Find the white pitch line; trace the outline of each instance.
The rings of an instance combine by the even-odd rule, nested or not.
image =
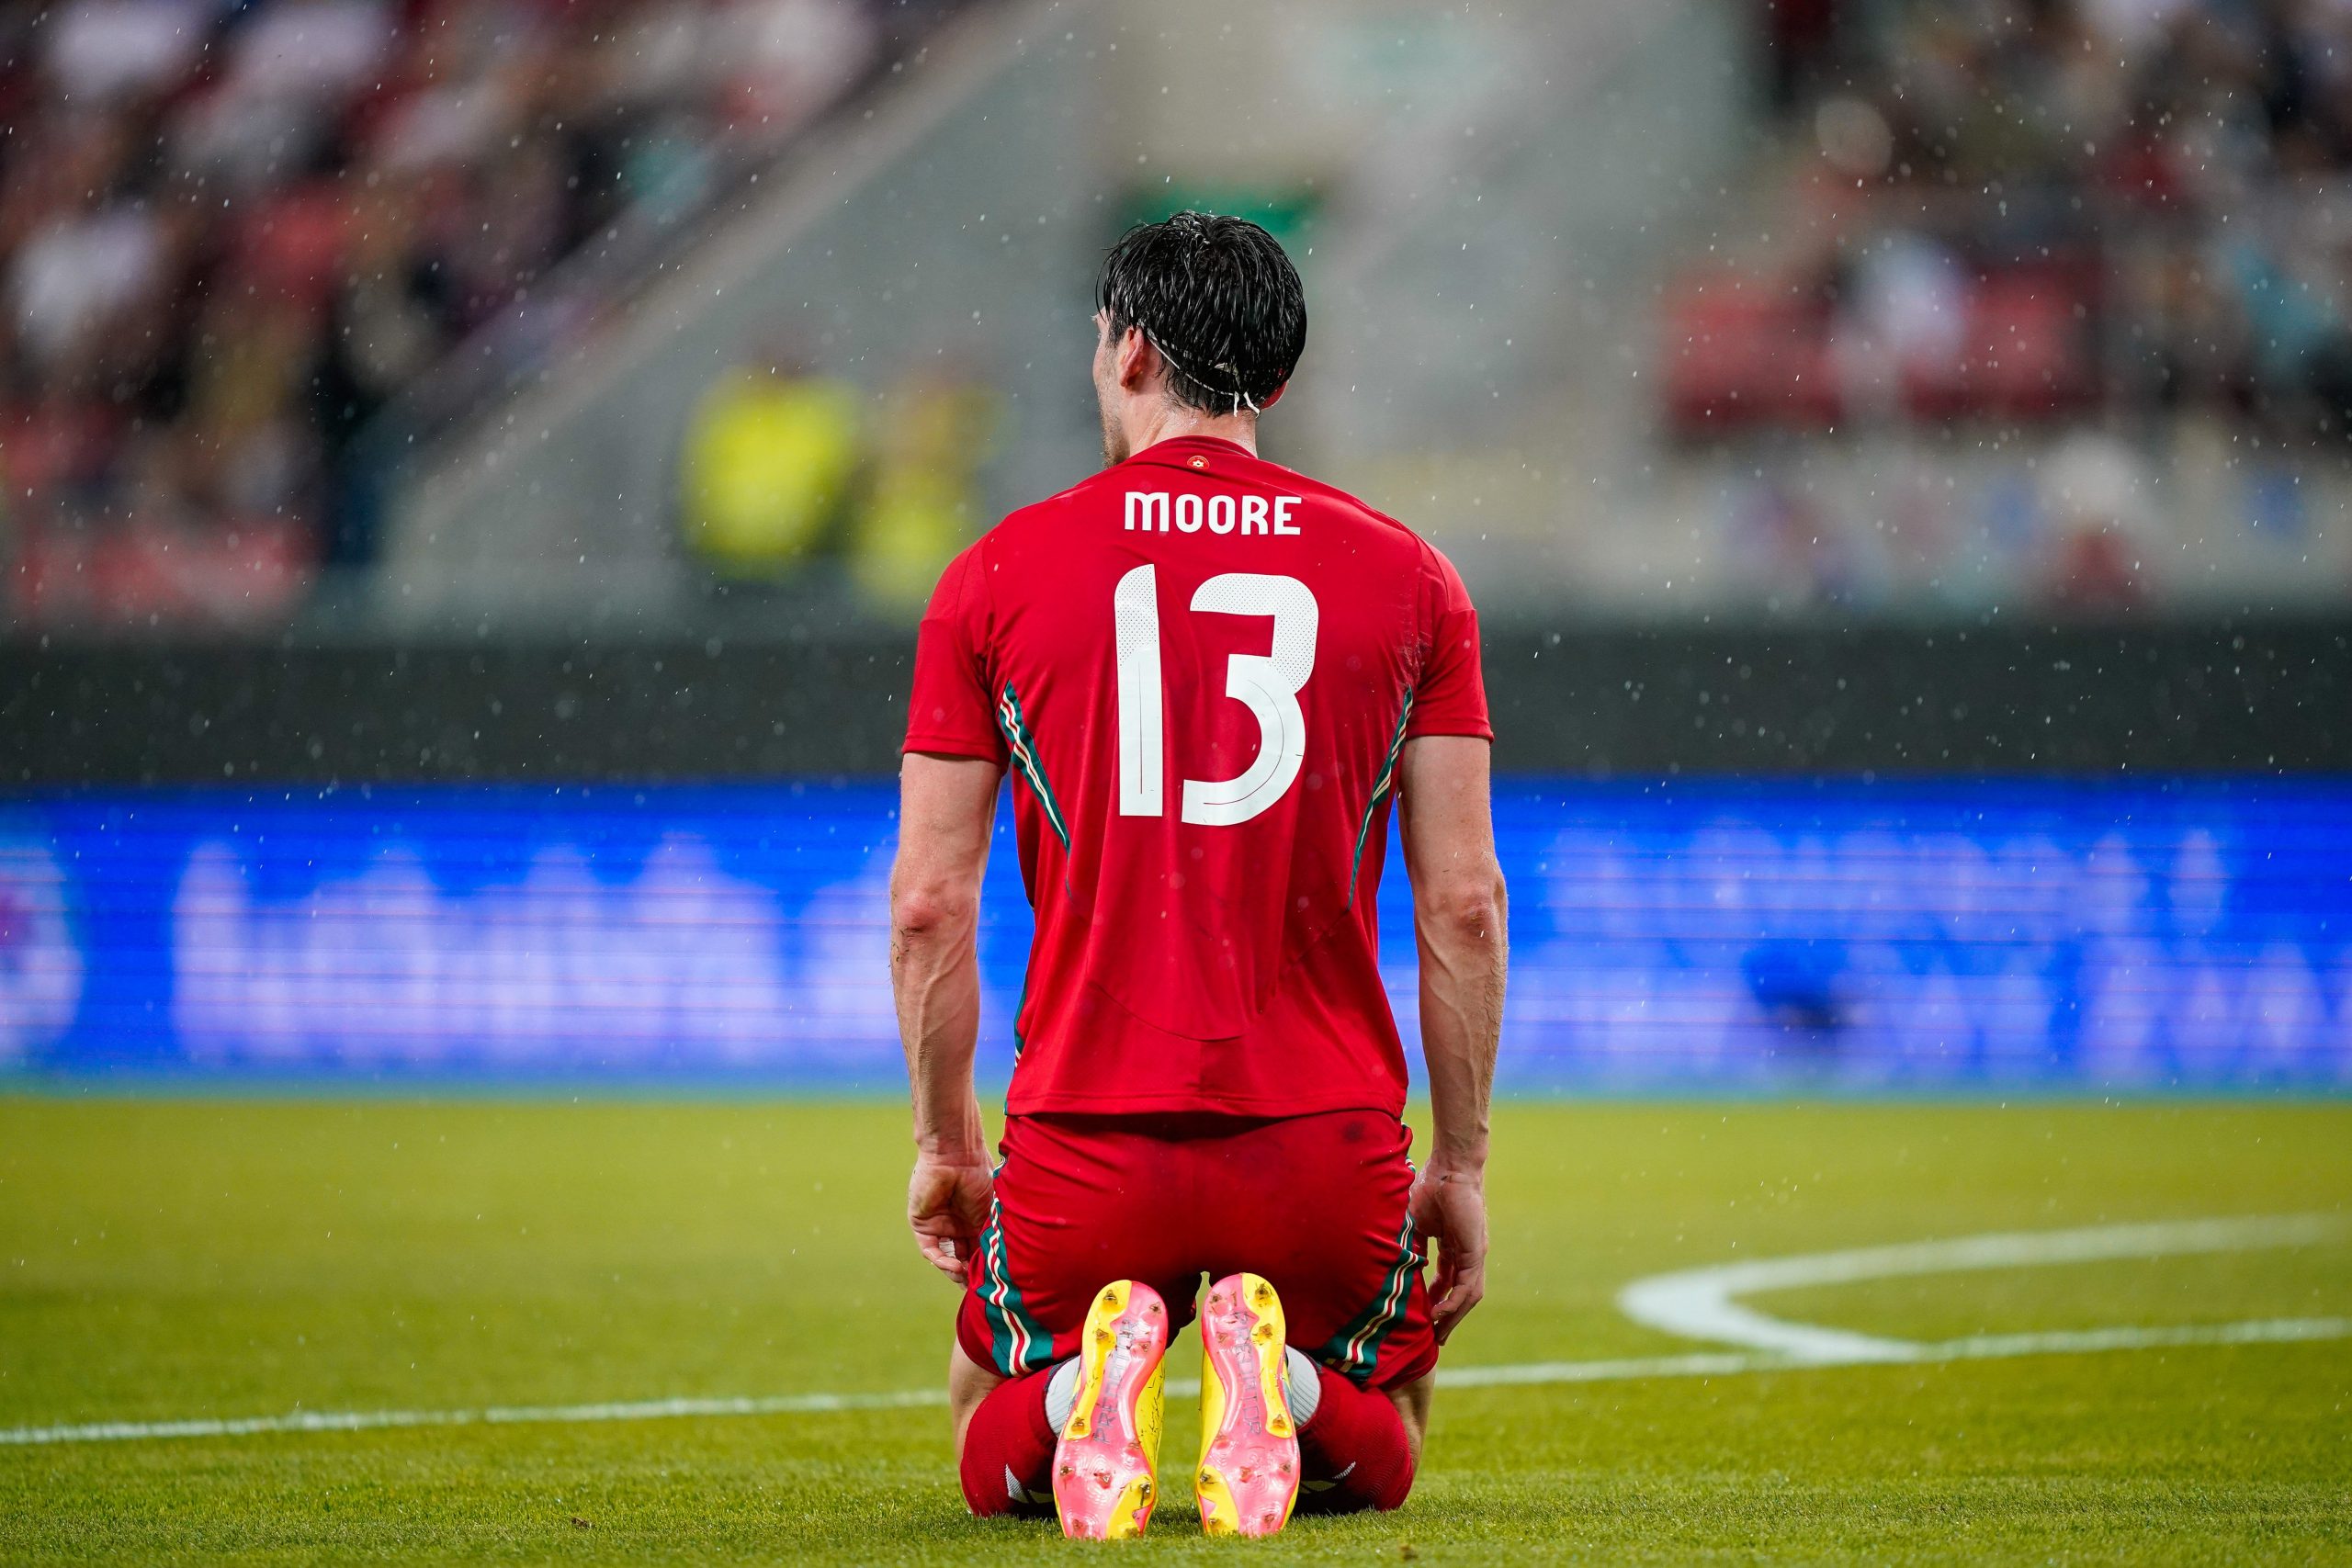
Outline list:
[[[2352,1337],[2352,1318],[2331,1317],[2242,1321],[2223,1324],[2108,1328],[1979,1337],[1913,1346],[1903,1364],[1930,1364],[2052,1354],[2081,1354],[2178,1347],[2307,1342]],[[1538,1385],[1672,1377],[1707,1376],[1888,1364],[1888,1358],[1876,1354],[1840,1359],[1767,1354],[1714,1353],[1660,1358],[1441,1369],[1436,1376],[1440,1387],[1463,1388]]]
[[[2352,1337],[2352,1318],[2323,1317],[2242,1321],[2233,1323],[2137,1328],[2119,1327],[1999,1336],[1976,1336],[1929,1346],[1920,1360],[1959,1360],[2045,1354],[2080,1354],[2194,1346],[2298,1343]]]
[[[1962,1269],[2303,1244],[2336,1234],[2340,1224],[2327,1215],[2001,1235],[1774,1259],[1672,1274],[1634,1282],[1619,1298],[1628,1313],[1679,1311],[1675,1303],[1722,1303],[1744,1333],[1761,1324],[1776,1342],[1747,1351],[1445,1368],[1436,1373],[1439,1387],[1468,1389],[1791,1371],[1894,1362],[1921,1364],[2053,1354],[2080,1354],[2195,1346],[2297,1343],[2352,1337],[2352,1317],[2290,1318],[2205,1325],[2117,1327],[1973,1337],[1933,1344],[1884,1340],[1772,1319],[1729,1303],[1732,1292]],[[948,1403],[942,1389],[884,1392],[699,1398],[436,1411],[303,1412],[270,1416],[31,1427],[0,1430],[0,1447],[537,1423],[560,1424],[933,1408]],[[1702,1315],[1695,1306],[1677,1321],[1721,1327],[1727,1317],[1713,1305]],[[1198,1393],[1198,1382],[1179,1379],[1166,1392],[1182,1397]],[[1703,1337],[1689,1326],[1668,1330]]]
[[[944,1406],[944,1390],[925,1390],[728,1398],[688,1398],[570,1405],[491,1407],[478,1410],[300,1413],[274,1416],[0,1429],[0,1446],[14,1446],[528,1423],[577,1423],[866,1411]],[[2352,1318],[2266,1319],[2214,1325],[2115,1328],[1979,1337],[1921,1346],[1905,1361],[1922,1364],[2049,1354],[2078,1354],[2179,1347],[2308,1342],[2352,1337]],[[1816,1370],[1885,1363],[1880,1357],[1838,1361],[1760,1354],[1703,1353],[1678,1356],[1445,1368],[1436,1374],[1439,1387],[1460,1389],[1532,1386]],[[1197,1395],[1198,1382],[1183,1379],[1166,1385],[1173,1396]]]
[[[690,1417],[748,1416],[940,1406],[948,1403],[944,1390],[930,1390],[744,1397],[683,1397],[647,1401],[535,1406],[494,1406],[472,1410],[340,1412],[296,1412],[281,1416],[152,1422],[119,1422],[0,1429],[0,1446],[7,1446],[485,1425],[628,1421]]]

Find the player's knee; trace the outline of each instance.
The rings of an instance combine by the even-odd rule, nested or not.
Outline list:
[[[1376,1456],[1358,1461],[1351,1472],[1336,1481],[1303,1485],[1295,1511],[1321,1516],[1392,1511],[1403,1506],[1410,1493],[1417,1469],[1408,1454]]]
[[[1021,1480],[998,1461],[981,1462],[968,1451],[959,1458],[959,1481],[968,1511],[974,1517],[1034,1517],[1049,1516],[1053,1512],[1050,1493],[1034,1495],[1021,1487]]]
[[[1361,1472],[1363,1480],[1358,1491],[1369,1510],[1379,1512],[1392,1511],[1402,1506],[1409,1495],[1418,1473],[1418,1443],[1409,1443],[1401,1450],[1385,1456],[1386,1463],[1372,1465]]]
[[[1386,1511],[1401,1506],[1409,1494],[1418,1467],[1418,1444],[1414,1411],[1426,1416],[1426,1386],[1415,1402],[1416,1384],[1391,1390],[1363,1389],[1328,1371],[1323,1373],[1319,1404],[1299,1430],[1304,1484],[1298,1506],[1314,1513]]]

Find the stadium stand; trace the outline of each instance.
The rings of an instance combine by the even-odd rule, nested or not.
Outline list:
[[[1441,542],[1497,613],[1565,623],[2317,614],[2352,594],[2352,7],[2207,0],[1769,0],[1638,8],[1512,3],[1429,44],[1427,19],[1335,2],[1284,13],[1266,48],[1233,49],[1222,26],[1171,35],[1147,0],[980,7],[854,0],[460,6],[368,0],[84,0],[6,22],[0,160],[4,601],[17,631],[298,624],[337,636],[718,635],[904,616],[940,558],[988,517],[1085,471],[1097,440],[1063,357],[1088,261],[1129,216],[1201,191],[1297,215],[1321,330],[1273,439],[1282,457],[1394,506]],[[1278,100],[1300,119],[1279,143],[1236,141],[1230,115]],[[773,471],[792,442],[824,454],[797,496]],[[1168,97],[1121,76],[1164,56]],[[314,574],[357,562],[329,594],[305,595]],[[1149,101],[1115,136],[1108,104]]]
[[[361,439],[371,419],[437,366],[464,365],[475,400],[596,330],[655,249],[644,236],[681,231],[812,125],[909,55],[956,0],[75,0],[0,16],[0,465],[6,611],[19,626],[264,623],[282,615],[321,565],[364,562],[375,548],[377,481]]]
[[[2210,0],[2035,0],[2030,5],[1776,2],[1764,28],[1781,137],[1774,232],[1758,254],[1685,270],[1664,305],[1666,409],[1677,434],[1700,441],[1758,429],[1813,430],[1868,420],[2047,422],[2105,411],[2137,419],[2197,409],[2278,441],[2344,440],[2352,402],[2352,7]]]

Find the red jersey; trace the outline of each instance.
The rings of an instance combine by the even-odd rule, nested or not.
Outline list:
[[[1015,828],[1023,878],[1036,918],[1008,1108],[1012,1113],[1207,1111],[1261,1116],[1366,1108],[1401,1114],[1408,1083],[1403,1052],[1377,966],[1376,901],[1396,758],[1405,739],[1431,733],[1490,737],[1475,611],[1451,563],[1415,534],[1350,496],[1213,438],[1185,437],[1161,443],[1043,502],[1015,512],[955,559],[943,575],[919,631],[906,750],[994,759],[1015,773]]]

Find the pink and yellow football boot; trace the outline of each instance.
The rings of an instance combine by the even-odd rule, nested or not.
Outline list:
[[[1286,1396],[1286,1325],[1278,1295],[1269,1280],[1247,1272],[1226,1277],[1211,1286],[1202,1321],[1205,1364],[1203,1383],[1204,1441],[1195,1478],[1203,1529],[1210,1535],[1270,1536],[1283,1529],[1301,1485],[1299,1447]]]
[[[1157,1291],[1141,1281],[1121,1280],[1102,1287],[1091,1303],[1082,1333],[1078,1392],[1057,1444],[1052,1482],[1057,1509],[1066,1538],[1115,1540],[1142,1536],[1156,1501],[1156,1466],[1162,1425],[1162,1365],[1169,1332],[1167,1309]]]

